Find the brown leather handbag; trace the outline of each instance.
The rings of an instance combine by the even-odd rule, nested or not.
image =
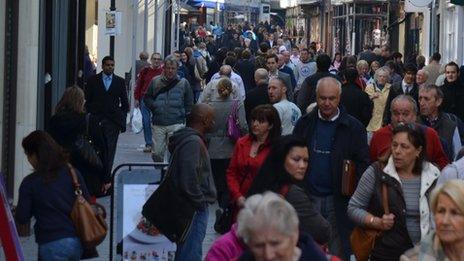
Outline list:
[[[104,207],[98,204],[92,205],[82,196],[82,191],[76,174],[72,166],[68,165],[73,182],[74,190],[76,195],[76,199],[71,212],[71,218],[75,227],[76,232],[84,247],[89,248],[98,246],[105,239],[108,229],[105,219],[105,214]]]
[[[356,226],[352,232],[350,238],[351,247],[354,255],[355,255],[357,261],[368,261],[371,252],[374,247],[376,239],[381,235],[382,231],[374,229],[366,228],[360,226]],[[382,185],[382,203],[385,214],[389,215],[388,196],[387,186],[384,182]]]
[[[356,169],[354,162],[351,160],[343,160],[342,182],[342,195],[347,196],[352,196],[354,192],[356,189],[357,184]]]

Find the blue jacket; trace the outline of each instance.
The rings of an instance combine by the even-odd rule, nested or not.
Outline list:
[[[163,74],[153,79],[144,97],[145,105],[149,108],[152,113],[152,121],[154,125],[166,126],[176,124],[185,123],[186,115],[190,110],[193,104],[193,94],[188,81],[184,78],[179,80],[179,82],[172,88],[166,92],[163,92],[155,97],[155,94],[166,87],[169,83]]]
[[[346,256],[351,252],[349,238],[354,225],[347,216],[347,207],[350,197],[342,195],[341,190],[342,186],[343,160],[352,160],[355,164],[358,180],[368,166],[369,160],[367,140],[367,136],[365,128],[358,120],[348,114],[341,106],[335,134],[331,152],[331,171],[333,186],[333,193],[335,213],[338,231],[339,234],[342,239],[342,246]],[[312,139],[315,129],[315,125],[318,115],[318,108],[316,107],[312,112],[301,117],[296,124],[293,134],[306,140],[310,151],[312,151]]]

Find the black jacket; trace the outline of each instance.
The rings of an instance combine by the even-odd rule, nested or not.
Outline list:
[[[112,82],[108,91],[106,91],[102,78],[102,71],[100,73],[89,78],[85,89],[86,107],[87,112],[91,113],[100,118],[100,120],[104,118],[112,122],[123,132],[126,130],[126,115],[129,110],[129,106],[125,84],[125,80],[117,75],[113,74]]]
[[[391,86],[388,97],[386,102],[385,107],[383,118],[383,125],[386,125],[391,123],[391,110],[390,112],[391,104],[392,100],[398,96],[404,94],[402,86],[402,80],[401,82],[395,83]],[[417,105],[419,105],[418,98],[418,86],[415,82],[411,91],[410,89],[409,95],[415,100]]]
[[[252,89],[246,93],[246,97],[244,102],[245,108],[246,117],[248,124],[251,124],[250,120],[251,112],[256,106],[264,104],[269,104],[270,102],[268,95],[267,84],[263,85],[261,85],[256,87]]]
[[[342,246],[347,257],[351,251],[350,248],[349,238],[354,225],[347,216],[347,206],[350,198],[341,194],[343,166],[343,160],[350,160],[354,162],[358,180],[367,167],[369,162],[367,139],[366,129],[359,121],[340,108],[340,112],[334,137],[331,153],[331,171],[330,175],[332,175],[334,204],[336,220],[339,235],[342,239]],[[318,108],[315,108],[312,112],[301,117],[296,124],[293,134],[304,139],[308,142],[308,148],[312,151],[313,142],[311,142],[315,129],[316,122],[318,115]]]
[[[452,113],[456,115],[462,121],[464,121],[464,83],[462,83],[458,80],[450,84],[445,78],[445,83],[441,87],[444,94],[444,100],[443,98],[442,108],[444,112]]]
[[[341,96],[340,104],[343,105],[346,110],[349,114],[357,119],[366,127],[371,119],[372,116],[373,104],[369,97],[366,93],[359,89],[359,87],[355,84],[347,84],[343,86]]]
[[[303,82],[297,96],[297,106],[298,106],[304,115],[306,112],[307,107],[312,103],[316,102],[316,88],[317,82],[321,79],[325,77],[332,77],[340,81],[341,80],[337,77],[339,76],[334,75],[327,71],[328,72],[319,72],[318,70],[318,72],[311,76],[306,78]]]
[[[235,69],[237,72],[242,78],[245,87],[245,91],[247,91],[255,87],[254,74],[254,64],[251,59],[243,59],[239,61],[238,61],[236,65],[235,64]]]

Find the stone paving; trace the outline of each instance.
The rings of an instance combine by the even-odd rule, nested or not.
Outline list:
[[[142,151],[144,142],[142,133],[136,134],[129,131],[120,135],[118,143],[114,166],[118,166],[119,164],[133,162],[152,162],[150,155]],[[206,237],[203,243],[203,254],[205,255],[207,251],[218,236],[218,234],[214,231],[213,226],[215,219],[214,213],[217,205],[210,207],[210,212]],[[25,238],[21,238],[21,242],[26,260],[37,260],[37,246],[35,242],[34,236]],[[92,260],[109,260],[109,236],[107,236],[105,240],[97,249],[100,255],[100,258],[89,259]],[[106,197],[98,200],[98,202],[105,206],[108,213],[107,221],[109,225],[110,198]],[[0,251],[0,260],[4,260],[3,251]]]

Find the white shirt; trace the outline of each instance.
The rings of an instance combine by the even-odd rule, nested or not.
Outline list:
[[[297,85],[296,89],[298,90],[300,89],[302,84],[306,78],[316,73],[317,71],[317,66],[315,62],[310,62],[306,63],[300,62],[296,65],[297,70],[297,74],[295,77],[297,81]]]
[[[329,120],[328,120],[324,118],[323,117],[320,111],[319,109],[318,111],[318,116],[321,120],[326,121],[334,121],[338,119],[340,114],[340,110],[341,109],[337,108],[337,113]]]
[[[243,100],[245,99],[245,89],[243,81],[240,75],[239,75],[232,71],[230,79],[233,83],[235,83],[239,90],[239,94],[242,101]],[[212,76],[211,81],[214,80],[220,79],[221,77],[221,75],[219,75],[219,71]]]
[[[301,116],[301,111],[295,104],[291,102],[286,99],[284,99],[279,102],[272,105],[277,109],[281,121],[282,127],[282,135],[287,135],[292,134],[295,125],[297,121]]]
[[[414,86],[414,84],[407,84],[403,79],[402,83],[402,87],[404,95],[405,94],[409,94],[413,88]]]

